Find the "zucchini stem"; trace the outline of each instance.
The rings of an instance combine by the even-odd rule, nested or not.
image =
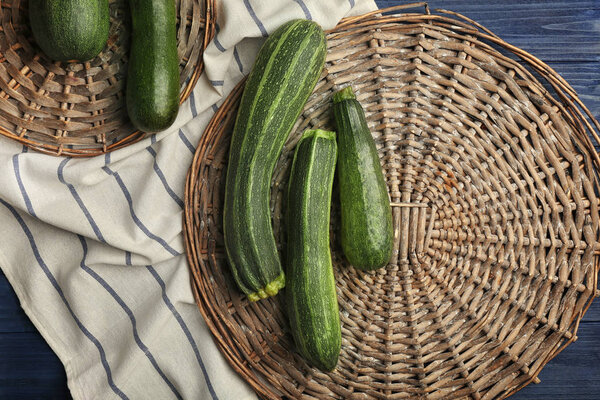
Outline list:
[[[312,137],[321,138],[332,140],[335,140],[336,134],[336,132],[332,131],[328,131],[320,129],[311,129],[304,132],[300,140],[301,141],[308,138]]]
[[[345,100],[356,99],[356,97],[351,86],[347,86],[334,94],[333,97],[333,103],[336,104],[341,102]]]
[[[285,287],[285,276],[283,271],[277,278],[269,283],[262,289],[254,293],[252,293],[247,296],[250,301],[257,301],[261,299],[264,299],[271,296],[275,296],[279,290]]]

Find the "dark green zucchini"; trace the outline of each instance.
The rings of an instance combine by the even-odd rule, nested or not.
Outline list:
[[[335,282],[329,245],[329,233],[331,198],[336,161],[337,146],[335,140],[335,133],[319,130],[309,130],[303,136],[296,148],[289,179],[286,210],[287,243],[286,250],[286,272],[287,276],[286,301],[292,334],[299,352],[309,363],[318,368],[327,371],[334,369],[338,359],[341,347],[341,332]]]
[[[379,268],[387,264],[391,258],[393,247],[393,230],[391,206],[376,147],[365,118],[364,110],[356,99],[351,87],[347,87],[333,95],[333,110],[338,133],[338,162],[337,166],[341,212],[341,242],[343,251],[349,263],[360,269],[371,270]]]
[[[29,0],[29,14],[30,24],[34,38],[44,53],[51,59],[57,61],[88,61],[100,53],[106,44],[108,38],[110,22],[108,0]]]
[[[126,86],[126,102],[128,115],[134,126],[138,129],[145,132],[155,132],[167,129],[176,119],[179,107],[179,61],[177,49],[176,24],[176,9],[175,0],[129,0],[132,22],[131,46],[129,56]]]
[[[315,85],[323,68],[326,51],[325,36],[319,25],[308,20],[294,20],[285,24],[274,32],[262,46],[247,80],[234,126],[230,148],[226,182],[224,210],[224,238],[227,255],[237,285],[253,301],[275,295],[286,284],[271,224],[271,213],[269,204],[271,179],[275,165],[287,138]]]

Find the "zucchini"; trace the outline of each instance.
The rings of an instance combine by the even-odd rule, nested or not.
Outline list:
[[[333,111],[338,134],[337,138],[339,147],[337,168],[341,211],[341,243],[344,254],[351,265],[363,270],[374,270],[387,264],[391,258],[393,247],[393,227],[391,206],[376,147],[365,118],[364,110],[356,99],[351,87],[347,87],[333,95]]]
[[[177,48],[176,25],[176,7],[175,0],[129,0],[132,24],[131,44],[128,65],[126,88],[126,104],[129,117],[135,127],[143,132],[155,132],[163,130],[169,127],[177,117],[179,106],[179,61]]]
[[[286,271],[287,277],[286,302],[292,335],[300,353],[309,363],[322,370],[329,371],[336,367],[341,347],[341,331],[335,283],[329,244],[330,211],[332,188],[335,170],[337,146],[335,140],[335,133],[321,130],[310,130],[305,133],[296,147],[288,185],[286,213],[287,238],[286,255]]]
[[[232,134],[227,171],[223,217],[224,225],[224,239],[227,256],[235,280],[240,289],[253,301],[275,295],[286,284],[271,224],[270,199],[270,188],[273,171],[284,144],[318,79],[324,65],[326,46],[324,33],[318,24],[305,20],[293,20],[283,25],[269,36],[261,48],[245,85]]]
[[[98,55],[104,47],[108,39],[110,25],[108,0],[29,0],[29,14],[31,30],[38,45],[49,58],[56,61],[87,61]]]

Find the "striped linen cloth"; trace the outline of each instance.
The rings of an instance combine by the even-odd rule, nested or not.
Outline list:
[[[136,144],[106,155],[88,159],[58,158],[37,153],[0,136],[0,266],[16,292],[23,308],[64,365],[71,394],[76,399],[254,399],[255,395],[227,364],[217,349],[193,299],[182,237],[182,217],[184,180],[201,133],[223,98],[250,69],[257,51],[265,36],[291,18],[312,18],[328,29],[345,15],[362,13],[376,8],[372,0],[219,0],[218,5],[218,33],[204,54],[206,69],[189,100],[182,105],[177,121],[171,129],[148,137]]]

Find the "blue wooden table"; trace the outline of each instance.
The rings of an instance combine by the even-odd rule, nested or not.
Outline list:
[[[596,118],[600,119],[600,0],[577,1],[557,0],[505,0],[501,1],[469,0],[429,1],[431,9],[442,8],[459,12],[482,24],[510,43],[531,53],[547,63],[564,77],[575,89]],[[0,400],[70,399],[64,370],[59,361],[21,309],[15,295],[3,274],[0,271]],[[541,384],[528,386],[510,399],[517,400],[548,399],[589,400],[600,399],[600,299],[591,306],[581,323],[578,334],[579,339],[548,364],[540,374]],[[376,0],[380,7],[402,4],[399,0]]]

